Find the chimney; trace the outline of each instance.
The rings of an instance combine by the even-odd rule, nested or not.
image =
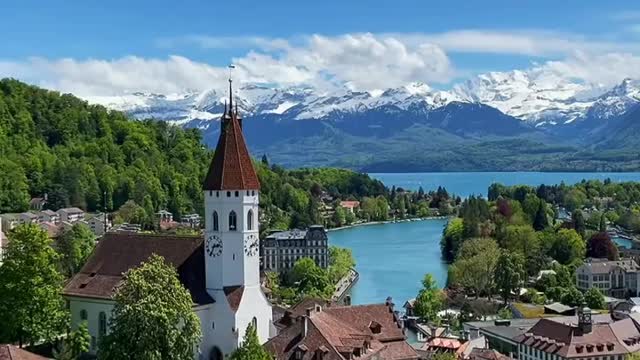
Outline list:
[[[309,317],[307,316],[304,317],[303,326],[303,338],[307,336],[308,332],[308,325]]]

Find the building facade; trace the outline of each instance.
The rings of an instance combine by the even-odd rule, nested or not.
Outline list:
[[[272,308],[261,288],[259,272],[259,261],[258,218],[260,185],[242,134],[242,119],[230,105],[225,111],[221,123],[222,128],[214,156],[203,185],[205,204],[205,236],[148,235],[137,234],[107,233],[98,244],[92,255],[81,271],[65,286],[64,294],[68,301],[74,328],[82,321],[87,321],[94,352],[101,336],[107,334],[109,320],[113,306],[112,295],[122,280],[122,274],[155,253],[163,257],[176,268],[181,282],[190,293],[194,304],[193,310],[199,318],[203,336],[194,359],[223,360],[240,345],[249,324],[255,325],[261,343],[266,342],[276,332],[272,322]]]
[[[60,217],[60,221],[64,221],[72,223],[79,221],[84,219],[85,213],[82,209],[75,207],[71,207],[69,208],[64,208],[57,210],[57,212]]]
[[[262,243],[261,249],[262,261],[262,267],[264,271],[285,272],[291,269],[297,261],[303,258],[311,258],[320,268],[327,268],[328,264],[328,239],[326,231],[322,225],[314,225],[305,230],[300,230],[296,229],[292,230],[273,233],[266,237]]]
[[[584,291],[594,287],[599,290],[605,295],[620,298],[624,298],[628,296],[638,296],[640,288],[640,268],[634,260],[626,259],[611,261],[604,259],[587,259],[581,266],[576,269],[576,284],[577,288]]]

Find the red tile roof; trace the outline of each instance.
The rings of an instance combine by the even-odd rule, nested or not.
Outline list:
[[[331,306],[323,309],[316,304],[313,308],[308,309],[308,314],[297,317],[290,326],[284,329],[275,337],[269,340],[265,345],[268,350],[275,355],[276,359],[290,359],[295,358],[296,352],[302,352],[302,360],[316,359],[318,352],[323,352],[323,360],[343,360],[346,353],[355,354],[360,353],[359,359],[390,359],[394,360],[417,359],[418,355],[412,347],[406,342],[403,330],[399,327],[395,313],[385,304],[354,306]]]
[[[115,233],[107,233],[103,237],[88,260],[79,273],[74,276],[66,285],[63,293],[67,296],[73,296],[106,299],[111,299],[115,292],[116,287],[122,282],[123,276],[128,270],[138,266],[153,254],[161,255],[169,263],[176,267],[181,283],[188,289],[195,304],[205,304],[214,302],[206,291],[203,238],[199,236],[158,235]]]
[[[230,109],[229,112],[223,115],[220,135],[213,159],[203,185],[203,190],[260,190],[260,184],[251,160],[249,152],[247,148],[240,123],[241,119],[238,114]]]
[[[46,360],[47,358],[37,355],[20,348],[13,345],[0,345],[0,360]]]

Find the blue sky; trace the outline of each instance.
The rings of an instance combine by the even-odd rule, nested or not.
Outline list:
[[[145,72],[146,79],[134,77],[143,89],[152,90],[154,77],[160,82],[175,82],[174,86],[165,84],[158,87],[158,91],[205,86],[189,77],[204,77],[212,81],[221,76],[223,66],[231,61],[239,63],[239,76],[249,81],[320,84],[328,80],[349,83],[355,88],[372,89],[414,80],[426,82],[435,87],[445,87],[480,72],[532,68],[552,62],[580,62],[580,70],[573,64],[567,72],[583,81],[601,82],[616,69],[591,76],[588,69],[612,62],[619,68],[635,65],[640,37],[640,4],[630,1],[404,1],[227,1],[47,1],[22,0],[3,2],[0,6],[0,33],[5,34],[0,51],[0,76],[12,76],[74,92],[109,93],[136,87],[120,79],[129,72]],[[82,76],[100,77],[100,65],[107,79],[95,86]],[[615,55],[615,60],[601,58]],[[366,72],[356,68],[366,66]],[[115,82],[112,90],[109,81]]]

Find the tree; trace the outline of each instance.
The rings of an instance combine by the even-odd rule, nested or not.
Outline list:
[[[261,160],[261,162],[264,166],[269,167],[269,162],[268,158],[266,154],[263,154]]]
[[[349,272],[355,265],[355,261],[352,255],[351,249],[344,248],[340,248],[335,246],[329,246],[329,263],[328,272],[331,282],[335,284],[341,279],[346,276]]]
[[[58,271],[58,255],[51,246],[51,241],[46,232],[36,225],[27,224],[18,226],[8,234],[10,240],[3,258],[3,263],[0,267],[0,325],[0,341],[26,343],[32,344],[37,341],[49,341],[59,334],[64,328],[66,315],[63,310],[64,302],[61,296],[63,280],[62,276]]]
[[[567,288],[559,286],[549,288],[545,291],[545,295],[550,299],[557,302],[562,302],[563,297],[564,297],[567,292]]]
[[[596,288],[593,287],[585,292],[584,299],[588,307],[592,309],[605,309],[605,300],[603,294]]]
[[[537,290],[541,291],[546,293],[549,289],[557,286],[557,282],[556,275],[554,274],[544,274],[536,281],[535,286]]]
[[[581,210],[575,210],[572,214],[572,220],[573,226],[577,233],[583,238],[585,237],[586,231],[586,226],[584,217]]]
[[[419,292],[414,304],[414,311],[416,315],[425,320],[435,320],[439,311],[441,311],[443,304],[443,298],[441,290],[437,286],[435,280],[431,274],[426,274],[423,279],[422,282],[423,287]]]
[[[246,330],[241,346],[236,349],[230,356],[230,360],[272,360],[273,358],[261,345],[258,338],[256,330],[253,324],[249,324]]]
[[[451,266],[451,273],[453,278],[453,282],[474,291],[477,298],[482,293],[486,293],[490,298],[495,285],[494,280],[496,266],[500,253],[497,243],[493,239],[485,238],[471,239],[464,242],[458,253],[456,260]]]
[[[533,228],[537,231],[541,231],[548,227],[550,225],[549,224],[546,211],[546,203],[540,199],[539,203],[534,219],[533,224]]]
[[[449,262],[453,261],[457,253],[460,246],[462,245],[464,229],[463,220],[460,218],[454,218],[449,221],[445,229],[444,228],[444,233],[441,239],[441,250],[443,258]]]
[[[29,204],[29,189],[26,176],[25,177],[24,171],[18,164],[6,159],[4,155],[0,161],[0,174],[3,174],[0,178],[0,213],[16,212],[21,211],[27,211]]]
[[[599,231],[605,233],[606,233],[607,229],[606,219],[606,215],[607,214],[603,213],[600,218],[599,227]]]
[[[600,232],[592,235],[588,241],[587,246],[587,252],[585,256],[595,258],[605,258],[611,260],[617,260],[619,255],[617,247],[611,239],[608,233],[604,232]]]
[[[191,360],[201,336],[200,321],[192,309],[192,297],[179,281],[176,270],[160,256],[153,255],[139,267],[130,270],[125,274],[122,285],[117,289],[114,299],[115,303],[110,324],[110,332],[101,341],[98,355],[100,359],[110,360],[131,359],[153,360],[160,359]]]
[[[501,250],[495,269],[495,279],[496,287],[504,300],[506,305],[512,296],[512,294],[517,293],[523,282],[524,278],[524,261],[520,255],[516,253],[511,253],[505,250]]]
[[[119,208],[115,217],[126,223],[143,224],[147,218],[147,214],[144,208],[139,205],[133,200],[128,200]]]
[[[329,276],[326,271],[319,267],[311,258],[305,257],[296,262],[290,272],[290,283],[296,285],[298,292],[301,296],[319,297],[327,299],[331,297],[334,289],[330,281]]]
[[[335,209],[331,219],[334,226],[338,227],[343,226],[346,222],[346,215],[347,211],[342,207],[338,205]]]
[[[88,331],[87,324],[86,322],[82,322],[77,329],[71,332],[62,342],[60,350],[54,353],[56,360],[76,360],[83,354],[89,351],[91,337]]]
[[[81,223],[76,223],[71,228],[64,231],[58,238],[56,247],[60,257],[60,264],[62,271],[67,277],[71,277],[80,270],[93,250],[95,243],[95,236],[87,226]]]
[[[586,246],[582,237],[573,229],[561,229],[556,233],[556,238],[550,249],[550,256],[562,264],[567,265],[583,258],[586,250]]]
[[[430,358],[433,360],[456,360],[456,356],[452,353],[448,352],[437,352]]]
[[[525,269],[529,275],[537,273],[537,259],[541,250],[540,240],[535,231],[530,225],[508,225],[505,230],[505,235],[506,241],[505,248],[511,251],[518,252],[523,256],[525,263]]]
[[[582,305],[584,301],[584,297],[582,293],[576,288],[574,287],[570,287],[566,292],[562,297],[562,298],[561,302],[566,305],[571,306],[582,306]]]

